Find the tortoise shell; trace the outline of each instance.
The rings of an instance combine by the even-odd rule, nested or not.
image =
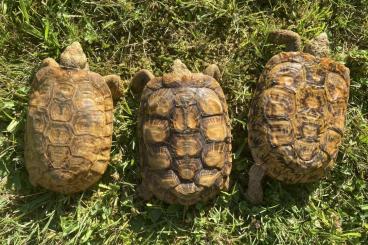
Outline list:
[[[25,160],[30,180],[33,185],[38,185],[57,192],[66,193],[78,192],[86,189],[97,181],[105,171],[109,162],[112,137],[113,102],[110,90],[103,77],[96,73],[85,70],[64,68],[60,66],[47,65],[38,71],[34,80],[30,97],[26,128],[25,151]]]
[[[249,135],[248,140],[252,155],[257,164],[264,164],[266,168],[266,174],[276,179],[289,183],[301,183],[315,181],[324,176],[334,165],[343,134],[346,110],[348,101],[350,80],[349,75],[349,69],[343,65],[328,58],[318,58],[310,54],[299,52],[283,52],[271,58],[261,76],[253,97],[249,114],[249,122],[248,127]]]
[[[169,203],[178,203],[184,205],[191,205],[201,200],[204,201],[214,196],[221,190],[227,188],[232,164],[231,155],[231,136],[227,105],[223,92],[218,82],[210,76],[199,73],[180,74],[174,72],[150,80],[146,85],[142,93],[139,122],[141,169],[143,182],[142,186],[158,198]]]

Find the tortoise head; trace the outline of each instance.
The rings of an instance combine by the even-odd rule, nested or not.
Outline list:
[[[176,59],[173,63],[172,68],[172,73],[176,74],[177,75],[184,75],[191,74],[191,72],[186,66],[184,63],[182,63],[180,59]],[[218,81],[222,80],[221,79],[221,73],[217,65],[213,64],[209,64],[203,72],[203,74],[208,75],[214,78]]]
[[[298,33],[288,30],[277,30],[271,32],[269,36],[269,42],[279,45],[285,45],[285,51],[303,51],[317,57],[327,57],[329,54],[329,41],[326,33],[324,32],[317,36],[312,40],[308,41],[303,50],[302,47],[302,41],[300,36]]]
[[[60,64],[63,66],[68,68],[83,69],[87,70],[88,68],[87,58],[84,52],[83,51],[82,47],[79,42],[74,42],[66,48],[62,53],[60,57]]]
[[[171,68],[172,69],[172,73],[176,74],[177,75],[184,75],[191,74],[191,72],[187,67],[180,59],[176,59],[176,61],[175,59]]]
[[[134,94],[141,94],[144,88],[149,81],[155,77],[151,72],[145,69],[142,69],[135,74],[131,81],[130,87]],[[170,75],[179,76],[189,75],[192,73],[180,59],[176,59],[173,63]],[[203,73],[210,76],[214,78],[218,81],[221,79],[221,74],[219,69],[217,65],[213,64],[210,64],[203,72]]]
[[[323,32],[311,40],[307,42],[307,43],[304,48],[304,52],[309,53],[317,57],[328,57],[330,52],[329,47],[329,42],[327,34],[324,32]]]

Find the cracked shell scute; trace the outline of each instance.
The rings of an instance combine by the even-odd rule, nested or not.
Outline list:
[[[79,70],[68,70],[57,67],[44,67],[37,73],[30,97],[27,119],[25,142],[25,161],[31,183],[60,193],[73,193],[83,191],[98,181],[106,169],[109,161],[109,154],[111,146],[112,126],[112,118],[113,114],[111,109],[112,99],[111,94],[102,93],[101,90],[110,91],[100,75],[89,71]]]
[[[150,81],[150,87],[144,90],[155,88],[149,93],[143,91],[139,119],[139,131],[141,168],[143,183],[143,187],[160,199],[169,203],[178,203],[184,205],[191,205],[201,200],[205,201],[215,196],[221,190],[226,190],[231,166],[231,135],[225,97],[217,81],[211,77],[201,74],[183,77],[175,75],[175,79],[170,74]],[[175,84],[169,82],[175,80]]]
[[[316,181],[324,176],[334,165],[338,150],[343,134],[350,84],[349,69],[339,63],[327,58],[320,59],[308,54],[299,52],[283,52],[270,59],[259,81],[253,97],[249,114],[248,130],[249,134],[248,141],[253,157],[258,160],[257,164],[265,164],[268,175],[276,179],[289,183],[300,183]]]

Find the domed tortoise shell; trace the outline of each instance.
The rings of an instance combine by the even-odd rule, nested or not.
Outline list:
[[[289,183],[299,183],[316,181],[326,174],[334,165],[343,134],[346,110],[348,101],[350,80],[349,75],[349,69],[343,65],[327,58],[320,58],[301,52],[284,52],[274,56],[268,62],[256,88],[249,113],[249,122],[248,127],[249,135],[248,139],[252,155],[257,164],[264,164],[266,168],[266,174],[276,179]]]
[[[170,73],[160,77],[156,77],[148,82],[142,93],[139,125],[141,165],[143,185],[158,198],[169,203],[178,203],[184,205],[191,205],[201,200],[206,200],[213,197],[221,190],[227,188],[231,166],[231,136],[227,105],[223,92],[218,82],[210,76],[200,73],[180,74]]]
[[[29,102],[29,106],[26,129],[25,152],[26,167],[29,173],[30,180],[33,185],[39,185],[57,192],[68,193],[78,192],[86,189],[97,181],[105,171],[109,162],[112,137],[113,103],[111,93],[108,86],[99,74],[85,70],[67,69],[61,67],[47,66],[37,72]]]

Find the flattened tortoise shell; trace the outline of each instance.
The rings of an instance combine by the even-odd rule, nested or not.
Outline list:
[[[29,173],[30,180],[33,185],[39,185],[56,192],[67,193],[79,192],[86,189],[97,181],[105,171],[109,162],[112,137],[113,102],[110,90],[103,77],[96,73],[85,70],[67,69],[57,66],[46,66],[37,72],[30,97],[26,128],[25,153],[26,167]]]
[[[318,58],[302,52],[283,52],[271,58],[261,76],[253,98],[249,115],[249,122],[248,127],[249,135],[248,139],[252,154],[257,164],[264,164],[266,168],[266,174],[276,179],[289,183],[299,183],[315,181],[324,176],[334,165],[343,134],[349,93],[349,70],[345,66],[327,58]]]
[[[227,188],[231,166],[231,135],[226,101],[222,90],[216,79],[201,73],[178,74],[170,73],[160,77],[154,78],[148,82],[142,93],[139,124],[141,164],[143,186],[160,199],[170,203],[178,203],[184,205],[191,205],[201,200],[206,200],[213,197],[221,190]]]

